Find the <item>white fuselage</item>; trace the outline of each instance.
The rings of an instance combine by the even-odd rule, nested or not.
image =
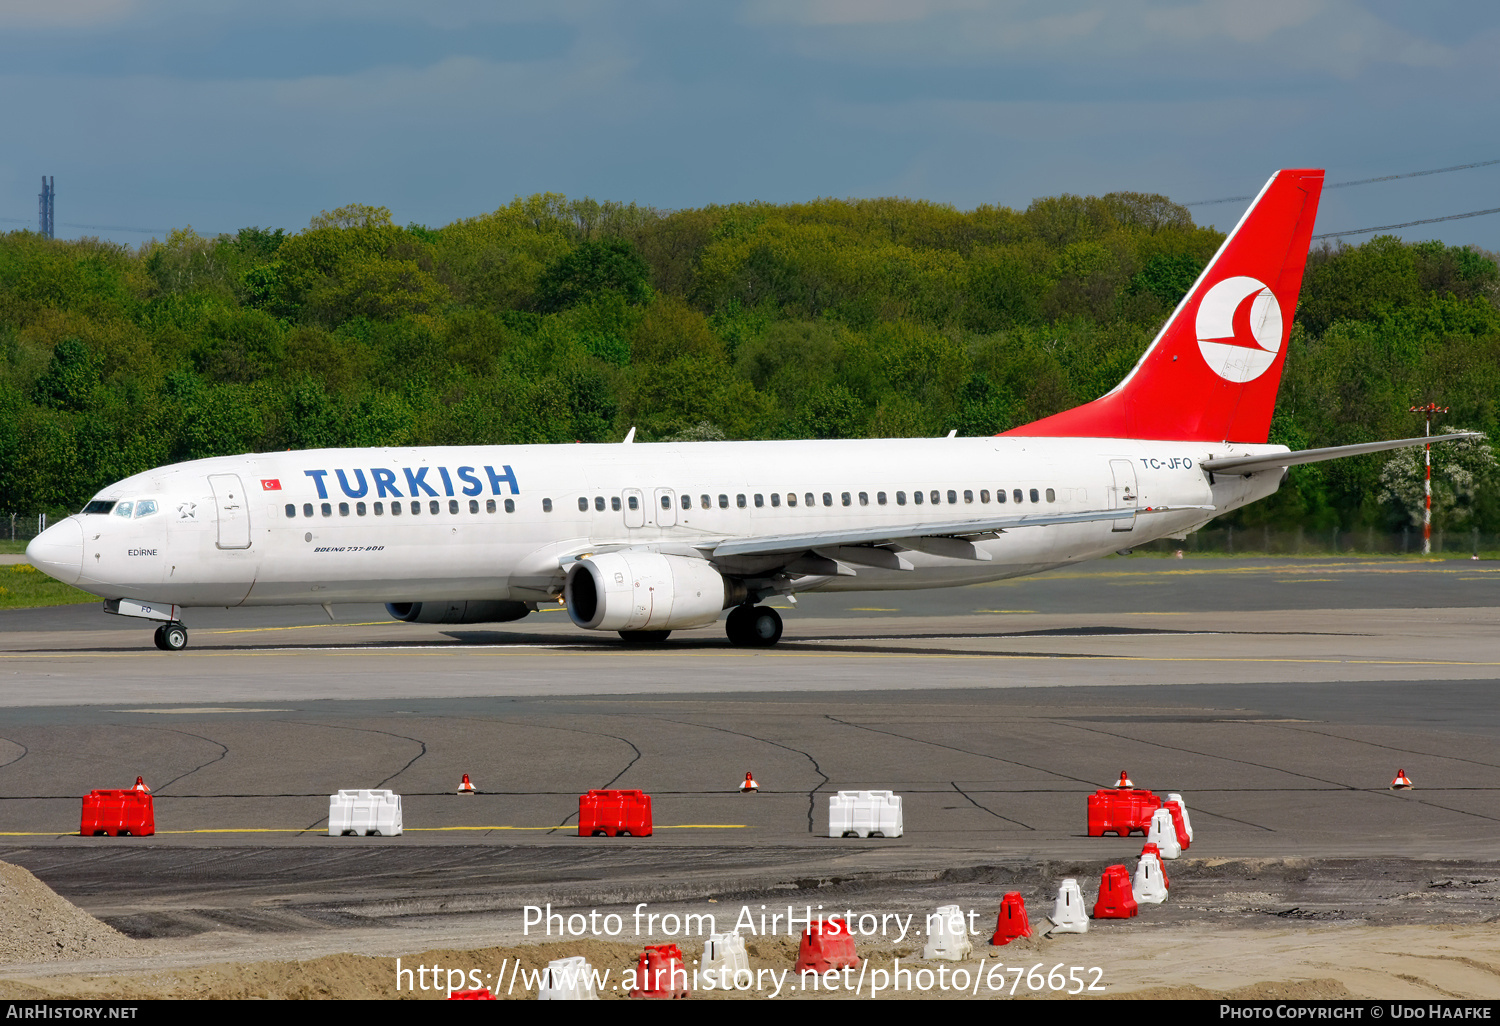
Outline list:
[[[77,586],[104,597],[193,606],[465,600],[547,601],[559,595],[566,561],[581,553],[637,545],[690,556],[715,541],[1020,514],[1176,506],[1198,508],[1111,521],[1015,528],[976,543],[993,558],[985,562],[904,551],[912,571],[859,567],[853,576],[804,577],[793,590],[879,590],[942,587],[1017,576],[1092,558],[1194,528],[1216,515],[1276,491],[1279,472],[1216,479],[1197,466],[1207,457],[1286,451],[1281,447],[1127,440],[990,437],[943,439],[436,447],[408,449],[320,450],[214,458],[166,467],[128,478],[101,491],[95,501],[115,500],[112,512],[78,514],[48,530],[43,569]],[[155,511],[138,515],[144,499]]]

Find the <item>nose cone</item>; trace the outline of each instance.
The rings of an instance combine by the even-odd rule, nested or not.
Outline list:
[[[26,551],[28,561],[48,575],[67,584],[75,584],[80,577],[83,557],[83,531],[78,521],[71,517],[50,527],[31,541]]]

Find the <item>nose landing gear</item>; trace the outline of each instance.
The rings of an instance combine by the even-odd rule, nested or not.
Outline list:
[[[154,641],[157,648],[166,651],[180,651],[186,648],[188,640],[187,628],[180,622],[172,621],[159,626],[154,633]]]
[[[741,605],[732,610],[726,621],[726,632],[731,644],[737,647],[772,647],[779,641],[783,632],[782,620],[776,610],[768,606]]]

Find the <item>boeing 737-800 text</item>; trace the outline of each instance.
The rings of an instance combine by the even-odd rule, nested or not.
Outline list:
[[[1416,438],[1298,452],[1266,443],[1323,178],[1322,171],[1283,170],[1272,177],[1130,374],[1099,400],[991,438],[498,446],[308,451],[210,458],[140,473],[103,489],[81,512],[48,528],[26,549],[30,561],[53,577],[103,597],[106,611],[157,621],[157,646],[176,651],[188,643],[180,612],[187,607],[384,602],[398,619],[428,624],[512,621],[561,598],[576,625],[646,642],[726,617],[727,636],[737,645],[773,645],[783,633],[780,615],[763,600],[807,590],[877,590],[945,587],[1035,573],[1195,529],[1214,517],[1275,492],[1289,465],[1423,443]]]

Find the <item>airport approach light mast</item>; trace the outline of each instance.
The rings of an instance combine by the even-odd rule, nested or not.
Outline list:
[[[1431,515],[1432,503],[1430,442],[1424,446],[1425,454],[1424,512],[1423,517],[1423,555],[1431,555]],[[1430,401],[1426,406],[1412,407],[1409,412],[1425,414],[1425,429],[1424,436],[1430,436],[1432,416],[1436,413],[1449,413],[1449,407],[1439,407]]]

